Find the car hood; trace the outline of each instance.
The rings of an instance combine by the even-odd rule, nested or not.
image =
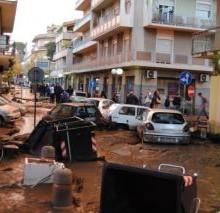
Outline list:
[[[6,104],[1,106],[0,105],[0,110],[3,110],[10,113],[20,109],[17,108],[19,107],[12,106],[14,105]]]

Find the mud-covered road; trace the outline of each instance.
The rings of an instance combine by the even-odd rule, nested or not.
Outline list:
[[[220,145],[212,144],[208,142],[197,142],[193,144],[184,146],[162,145],[147,145],[141,146],[134,132],[120,130],[120,131],[97,132],[96,135],[98,146],[99,154],[105,156],[107,161],[137,166],[141,168],[144,164],[148,168],[156,169],[160,163],[169,163],[184,166],[189,174],[196,172],[199,174],[198,181],[198,192],[202,202],[200,213],[213,212],[217,213],[220,209]],[[22,154],[14,159],[0,162],[0,205],[0,212],[30,212],[31,207],[33,212],[53,212],[50,207],[51,193],[51,185],[38,186],[32,189],[29,187],[23,187],[18,183],[22,180],[24,159],[25,155]],[[103,162],[76,162],[67,166],[72,169],[75,178],[80,179],[81,189],[73,191],[76,212],[94,213],[98,212],[101,186],[101,175]],[[8,185],[15,183],[14,185]]]

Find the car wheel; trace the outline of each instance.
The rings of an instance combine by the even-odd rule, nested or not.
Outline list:
[[[5,121],[3,117],[1,115],[0,118],[0,127],[6,126],[5,125]]]

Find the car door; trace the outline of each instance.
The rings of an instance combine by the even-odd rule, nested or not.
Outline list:
[[[119,111],[118,113],[119,115],[118,123],[119,123],[123,124],[128,125],[129,129],[134,129],[135,123],[136,117],[135,119],[136,113],[136,108],[132,106],[122,106]]]

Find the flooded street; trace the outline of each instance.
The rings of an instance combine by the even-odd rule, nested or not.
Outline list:
[[[199,212],[204,213],[216,213],[220,211],[220,144],[214,144],[209,141],[204,141],[194,140],[192,144],[188,145],[168,145],[140,144],[135,132],[133,131],[118,130],[116,131],[97,131],[96,136],[98,152],[100,156],[105,156],[106,161],[135,166],[140,167],[146,166],[148,168],[156,170],[161,163],[173,164],[185,167],[188,174],[198,173],[198,195],[201,199],[201,207]],[[30,205],[34,212],[57,212],[51,208],[51,201],[52,185],[41,185],[33,188],[22,186],[22,182],[24,167],[24,157],[33,157],[20,153],[14,158],[5,160],[0,162],[0,212],[30,212]],[[74,178],[82,185],[80,190],[73,188],[74,204],[74,212],[99,213],[102,172],[104,162],[100,161],[95,162],[76,162],[65,165],[72,170]],[[18,121],[16,126],[20,129],[19,135],[30,133],[33,128],[33,115],[30,112]],[[41,108],[36,119],[39,120],[44,114]],[[2,134],[5,134],[6,129],[2,129]]]

